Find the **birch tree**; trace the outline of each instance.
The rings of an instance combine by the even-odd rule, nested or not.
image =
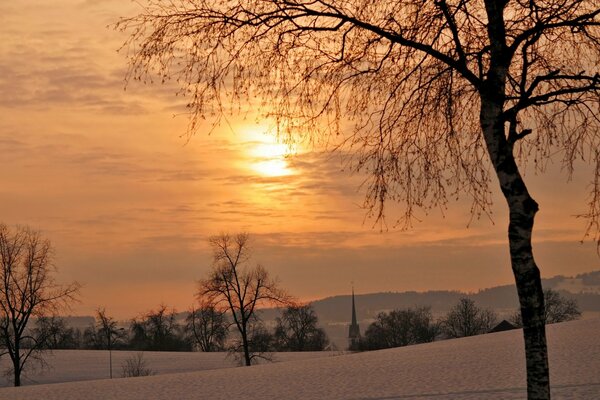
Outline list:
[[[511,263],[518,292],[524,327],[528,398],[547,400],[550,396],[543,291],[532,249],[534,219],[539,207],[527,187],[521,171],[527,160],[541,168],[551,156],[561,161],[570,175],[577,159],[594,166],[589,204],[589,234],[596,234],[600,212],[600,175],[599,122],[600,9],[597,0],[409,0],[387,1],[357,0],[189,0],[161,1],[147,0],[140,14],[117,25],[128,32],[129,80],[176,79],[189,100],[190,132],[196,130],[198,121],[213,115],[218,119],[237,105],[260,102],[263,115],[274,120],[283,139],[340,137],[352,158],[354,168],[370,176],[365,187],[365,204],[378,219],[383,217],[388,200],[404,205],[403,222],[409,225],[415,210],[446,206],[448,199],[461,195],[470,198],[474,217],[490,211],[492,184],[500,188],[509,211],[508,238]]]

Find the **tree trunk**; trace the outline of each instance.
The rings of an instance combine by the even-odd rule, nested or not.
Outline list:
[[[245,364],[247,366],[251,366],[251,360],[250,356],[249,345],[247,336],[247,332],[245,328],[245,326],[241,333],[242,338],[242,342],[244,354]]]
[[[510,221],[508,230],[511,264],[517,287],[523,322],[527,376],[527,391],[529,400],[550,400],[549,372],[544,317],[544,299],[539,270],[534,260],[531,242],[535,214],[538,210],[538,205],[529,194],[515,161],[512,146],[506,138],[502,108],[503,100],[493,96],[487,97],[485,92],[482,99],[480,120],[489,154],[510,212]]]
[[[17,352],[17,354],[13,360],[14,380],[14,386],[17,387],[21,386],[21,377],[20,358],[19,356]]]
[[[531,236],[537,204],[532,199],[530,200],[536,206],[528,210],[524,207],[520,209],[511,206],[509,230],[509,238],[512,268],[516,283],[521,310],[525,346],[527,373],[528,400],[550,399],[549,372],[544,317],[544,299],[539,270],[534,261],[531,244]]]

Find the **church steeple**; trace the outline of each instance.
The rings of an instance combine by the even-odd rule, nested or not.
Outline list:
[[[349,350],[357,350],[360,339],[360,329],[357,320],[355,304],[354,288],[352,286],[352,311],[351,324],[349,327]]]
[[[356,317],[355,300],[354,292],[354,288],[352,288],[352,318],[351,322],[352,326],[358,326]]]

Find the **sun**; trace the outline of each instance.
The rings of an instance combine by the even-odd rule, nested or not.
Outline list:
[[[273,160],[258,162],[253,165],[253,169],[257,172],[264,176],[275,177],[282,176],[291,175],[292,173],[285,160],[279,160],[275,159],[277,160]]]
[[[264,177],[280,177],[296,174],[290,163],[289,155],[295,152],[294,149],[286,144],[278,142],[276,136],[266,133],[270,130],[262,125],[257,127],[248,127],[243,130],[246,141],[247,168]]]
[[[253,157],[252,169],[262,175],[271,177],[291,175],[293,172],[289,165],[289,161],[286,156],[288,155],[289,150],[286,145],[279,143],[258,143],[250,150]]]

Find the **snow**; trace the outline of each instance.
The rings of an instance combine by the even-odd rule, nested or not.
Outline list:
[[[299,360],[239,368],[227,368],[135,378],[74,382],[0,389],[0,399],[22,400],[117,399],[149,399],[153,400],[188,399],[326,399],[375,400],[418,399],[519,399],[525,398],[525,376],[522,331],[515,330],[479,336],[387,350]],[[548,329],[553,399],[600,399],[600,318],[552,325]]]
[[[38,368],[35,364],[31,363],[35,368],[28,370],[22,374],[22,384],[27,385],[105,379],[110,377],[109,360],[109,353],[105,350],[56,350],[51,353],[47,353],[44,359],[47,365],[43,368]],[[146,367],[152,370],[153,375],[158,375],[236,367],[240,365],[234,357],[225,352],[213,352],[209,353],[197,352],[143,352],[143,358],[146,363]],[[321,352],[313,352],[287,353],[271,353],[272,361],[276,362],[298,360],[328,356],[333,353]],[[139,352],[133,351],[112,351],[112,359],[113,377],[119,379],[122,375],[122,366],[125,361]],[[12,385],[12,376],[6,375],[0,375],[0,386],[8,387]],[[10,363],[7,355],[0,360],[0,371],[6,371]],[[268,361],[258,360],[263,363]]]

